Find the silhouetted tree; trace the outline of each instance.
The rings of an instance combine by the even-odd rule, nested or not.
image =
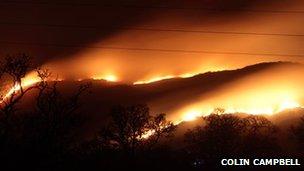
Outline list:
[[[161,138],[171,136],[174,130],[175,130],[175,126],[171,122],[167,121],[164,114],[160,114],[155,116],[151,116],[147,105],[135,105],[133,106],[118,106],[113,108],[111,112],[111,122],[107,127],[103,128],[98,137],[101,144],[105,147],[122,151],[126,154],[133,156],[140,150],[145,150],[153,148],[160,140]]]
[[[230,114],[226,114],[220,115],[213,114],[203,118],[205,126],[199,126],[192,130],[188,130],[188,131],[185,135],[185,139],[188,144],[190,149],[191,149],[192,153],[200,153],[195,155],[200,155],[207,158],[216,158],[222,156],[233,155],[237,153],[239,149],[240,145],[240,141],[245,125],[243,121],[239,117]]]
[[[171,122],[166,120],[166,114],[162,113],[163,114],[159,114],[153,117],[150,117],[149,126],[148,126],[151,131],[151,134],[146,138],[146,141],[144,141],[147,146],[148,149],[152,149],[158,142],[159,144],[160,139],[164,137],[167,138],[172,137],[174,132],[176,128],[176,126]]]
[[[41,166],[48,167],[57,162],[62,161],[63,157],[70,149],[74,140],[75,130],[81,124],[77,110],[80,105],[79,100],[81,96],[90,86],[90,84],[84,84],[80,85],[76,92],[67,97],[60,92],[57,87],[58,82],[49,80],[51,73],[45,69],[36,69],[37,74],[40,79],[38,82],[32,85],[24,85],[23,80],[28,72],[34,69],[31,65],[29,56],[24,54],[19,54],[15,55],[8,55],[1,64],[0,76],[6,81],[8,88],[3,89],[0,104],[0,161],[6,164],[1,167],[7,166],[11,168],[18,167],[15,163],[29,165],[33,168],[41,168]],[[27,93],[34,89],[37,94],[36,101],[33,105],[37,108],[30,113],[19,110],[18,105]]]
[[[264,117],[262,116],[258,116],[252,115],[243,119],[245,123],[245,128],[243,136],[242,149],[242,153],[248,156],[252,156],[271,155],[274,153],[278,153],[280,149],[278,144],[277,139],[278,128],[270,121]]]
[[[245,118],[230,114],[223,114],[221,115],[213,114],[203,118],[204,122],[203,125],[196,128],[188,131],[185,135],[185,139],[188,145],[187,150],[189,150],[194,156],[198,156],[207,159],[212,159],[224,157],[228,157],[244,155],[251,157],[262,155],[269,155],[275,152],[279,152],[279,147],[277,143],[276,138],[277,128],[268,120],[264,117],[260,116],[249,116]]]
[[[0,145],[3,149],[8,140],[8,134],[17,126],[12,124],[13,116],[17,109],[17,104],[19,103],[26,93],[36,87],[34,86],[24,87],[22,80],[29,71],[30,71],[31,67],[30,57],[25,54],[17,54],[13,55],[7,55],[1,63],[1,76],[10,81],[8,84],[9,89],[3,90],[2,91],[0,102]]]
[[[81,126],[82,121],[80,120],[80,116],[77,110],[80,105],[79,101],[82,94],[90,87],[90,83],[80,85],[76,92],[69,97],[65,97],[57,88],[58,81],[47,81],[47,79],[51,74],[46,70],[41,70],[41,69],[37,71],[41,81],[38,85],[38,94],[36,98],[36,110],[32,116],[28,118],[24,133],[24,137],[27,141],[30,148],[34,148],[37,153],[42,157],[46,157],[46,160],[50,160],[51,162],[55,162],[62,159],[63,155],[68,152],[72,145],[75,140],[75,135],[77,127]]]

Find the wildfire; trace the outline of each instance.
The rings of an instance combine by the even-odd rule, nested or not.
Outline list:
[[[92,79],[95,80],[105,80],[109,82],[117,82],[118,81],[118,77],[112,74],[108,74],[110,75],[98,76],[93,76]]]
[[[281,112],[285,110],[298,108],[303,107],[298,102],[291,100],[284,100],[277,105],[274,105],[266,107],[255,107],[249,108],[251,107],[245,108],[246,107],[235,108],[229,107],[223,108],[223,112],[226,113],[232,113],[230,114],[237,113],[243,113],[255,115],[265,115],[263,114],[272,115]],[[198,117],[205,116],[212,114],[214,112],[214,108],[210,107],[211,108],[195,106],[188,109],[186,109],[183,113],[182,111],[182,116],[180,120],[176,120],[174,124],[178,124],[183,121],[192,121],[198,118]]]
[[[40,78],[37,76],[35,72],[31,72],[31,73],[26,76],[26,77],[22,79],[22,85],[18,85],[20,84],[15,85],[7,92],[3,98],[3,100],[2,101],[11,96],[12,94],[17,92],[20,91],[21,87],[21,86],[24,87],[28,87],[37,83],[40,82]]]
[[[192,109],[192,110],[187,111],[184,115],[182,119],[182,121],[192,121],[196,119],[201,116],[202,116],[202,114],[200,110],[196,109]]]
[[[21,85],[17,84],[15,85],[10,89],[7,92],[3,97],[2,101],[0,101],[0,104],[4,100],[9,97],[15,93],[19,93],[17,92],[20,91],[21,87],[24,88],[26,88],[34,85],[40,82],[41,80],[38,76],[36,72],[32,71],[21,80]],[[58,78],[54,79],[48,79],[51,81],[62,81],[65,79],[61,78]]]
[[[146,131],[141,137],[138,137],[138,139],[147,139],[155,133],[155,130],[150,130]]]
[[[281,79],[281,77],[271,76],[272,80],[269,80],[269,75],[263,77],[259,76],[254,76],[241,81],[226,85],[222,89],[216,90],[213,94],[211,93],[201,99],[196,99],[194,104],[188,104],[185,106],[177,106],[176,111],[169,111],[172,113],[177,114],[172,118],[170,118],[176,125],[183,121],[193,121],[199,117],[209,115],[213,112],[215,108],[219,107],[224,109],[225,113],[244,113],[257,115],[264,114],[272,115],[288,109],[298,108],[303,106],[301,100],[300,102],[302,92],[297,81],[297,87],[294,83],[290,83],[292,79],[288,75],[288,79]],[[145,80],[136,81],[132,84],[147,84],[166,79],[177,78],[185,78],[192,77],[198,73],[187,73],[185,74],[160,76]],[[27,87],[38,83],[40,80],[35,72],[30,72],[22,81],[22,87]],[[120,81],[118,77],[111,72],[107,74],[99,74],[101,75],[90,77],[95,80],[105,80],[109,82],[115,82]],[[14,85],[4,97],[4,99],[17,92],[20,91],[20,85]],[[148,131],[143,138],[150,137],[153,133],[153,131]],[[84,79],[80,78],[74,81],[81,81]],[[56,79],[60,81],[64,79]]]
[[[279,108],[271,108],[273,107],[258,109],[259,108],[253,109],[230,109],[232,108],[223,109],[223,114],[226,113],[234,114],[235,113],[243,113],[256,115],[271,114],[275,114],[283,111],[289,109],[293,109],[301,107],[302,106],[298,103],[294,101],[290,101],[286,100],[287,101],[283,101],[279,106]],[[182,119],[176,120],[175,120],[173,124],[176,125],[180,124],[180,123],[185,121],[186,122],[193,121],[202,116],[207,116],[213,113],[214,109],[203,110],[197,107],[196,108],[192,108],[188,110],[183,114]],[[139,139],[147,139],[155,133],[155,130],[149,130],[145,132],[143,136],[139,137]]]
[[[198,74],[199,73],[185,73],[187,74],[173,75],[157,76],[150,79],[144,80],[140,80],[133,83],[134,85],[143,84],[147,84],[163,80],[175,78],[187,78],[192,77]]]
[[[279,112],[289,109],[298,108],[302,106],[297,102],[293,101],[283,101],[280,105],[279,109],[278,110]]]

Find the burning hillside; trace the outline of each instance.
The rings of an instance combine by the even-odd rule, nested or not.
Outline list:
[[[83,110],[91,110],[92,115],[98,116],[108,112],[109,108],[116,104],[126,104],[147,103],[155,113],[163,112],[167,113],[167,117],[175,123],[192,120],[200,116],[204,116],[208,115],[218,108],[222,109],[227,113],[267,114],[271,115],[287,109],[297,108],[303,106],[303,99],[301,86],[304,82],[300,75],[304,73],[302,64],[282,62],[263,63],[236,70],[212,72],[192,76],[194,77],[182,78],[179,76],[166,77],[161,81],[156,80],[142,84],[135,82],[134,85],[121,82],[113,84],[105,82],[101,82],[96,78],[92,78],[93,84],[92,93],[86,97],[87,106]],[[80,83],[90,81],[90,80],[61,81],[59,86],[68,91]],[[39,82],[39,79],[35,77],[32,74],[25,78],[24,86],[30,86]],[[107,81],[112,82],[114,78]]]

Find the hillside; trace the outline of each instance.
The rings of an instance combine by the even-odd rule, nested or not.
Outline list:
[[[162,112],[167,114],[168,118],[171,119],[174,114],[170,112],[178,109],[185,104],[194,101],[207,94],[219,91],[222,87],[234,82],[255,74],[271,71],[273,69],[279,69],[279,70],[291,67],[301,68],[303,65],[286,62],[273,62],[271,63],[263,63],[245,67],[240,69],[205,73],[189,78],[180,78],[164,80],[148,84],[136,85],[130,85],[94,80],[72,81],[62,81],[58,83],[59,89],[66,94],[76,91],[77,85],[78,85],[88,82],[92,82],[92,86],[89,93],[84,95],[81,101],[82,105],[80,110],[89,121],[84,130],[91,133],[95,132],[99,125],[106,119],[110,109],[114,105],[122,104],[127,105],[142,103],[146,103],[150,106],[152,113],[158,113]],[[28,95],[26,102],[26,106],[30,106],[32,95]]]

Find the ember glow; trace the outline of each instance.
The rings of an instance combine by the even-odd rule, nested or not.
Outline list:
[[[146,131],[141,137],[138,137],[138,139],[147,139],[151,136],[155,134],[155,130],[150,130]]]
[[[302,106],[297,102],[293,101],[284,101],[280,104],[278,112],[279,111],[283,111],[287,109],[289,109],[298,108]]]
[[[226,114],[227,113],[231,114],[238,113],[243,113],[257,115],[263,115],[267,114],[268,115],[272,115],[283,111],[289,109],[299,108],[302,107],[299,103],[294,101],[290,101],[286,100],[287,101],[283,101],[278,105],[279,107],[278,108],[274,107],[277,105],[272,106],[259,108],[260,107],[252,108],[240,108],[238,109],[229,107],[225,108],[223,108]],[[180,120],[177,120],[173,123],[178,124],[183,121],[192,121],[202,116],[207,116],[213,113],[214,109],[214,108],[208,108],[203,109],[199,107],[193,107],[189,109],[188,110],[188,111],[183,112],[182,117]]]
[[[175,75],[159,76],[154,77],[150,79],[137,81],[133,83],[134,85],[141,84],[147,84],[163,80],[174,78],[187,78],[192,77],[200,73],[185,73],[187,74]]]
[[[181,121],[176,121],[176,123],[183,121],[192,121],[196,119],[201,116],[202,116],[202,111],[201,111],[198,109],[192,109],[190,110],[185,112],[185,114],[183,116]]]
[[[15,93],[19,93],[17,92],[20,91],[21,87],[26,88],[34,85],[40,82],[40,78],[38,77],[36,72],[32,71],[34,72],[29,73],[26,77],[22,79],[22,85],[15,85],[11,88],[9,90],[3,97],[3,99],[2,101],[9,97]],[[104,75],[106,76],[96,77],[92,77],[93,80],[104,80],[110,82],[117,82],[118,80],[118,78],[114,75]],[[49,79],[49,81],[62,81],[65,79],[61,78],[58,78],[54,79]],[[84,79],[77,79],[74,81],[81,81]]]
[[[93,76],[92,79],[95,80],[105,80],[109,82],[117,82],[118,81],[118,77],[114,75],[110,74],[109,75],[99,76]]]
[[[3,97],[3,100],[2,101],[8,98],[15,93],[18,93],[19,90],[20,92],[21,86],[24,88],[29,87],[41,81],[40,80],[40,79],[35,72],[30,72],[32,73],[29,73],[26,77],[22,79],[22,85],[14,85]]]
[[[14,94],[19,92],[21,90],[21,86],[24,89],[35,85],[40,82],[41,82],[41,80],[35,71],[32,71],[24,77],[21,81],[21,85],[18,84],[13,86],[13,87],[9,89],[3,97],[2,101],[0,103]],[[60,82],[65,80],[62,78],[48,78],[48,81],[58,81]]]
[[[246,78],[224,86],[219,89],[215,92],[205,95],[191,103],[188,104],[174,112],[178,114],[174,118],[176,124],[182,121],[188,121],[195,120],[197,117],[209,115],[214,112],[214,109],[219,108],[223,109],[225,113],[243,113],[257,115],[271,115],[276,114],[288,109],[301,108],[304,106],[304,93],[301,87],[304,83],[303,79],[299,77],[303,71],[293,71],[290,67],[289,70],[276,69],[262,73],[255,74]]]

